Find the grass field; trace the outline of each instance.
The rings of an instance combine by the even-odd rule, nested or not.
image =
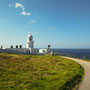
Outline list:
[[[58,56],[36,56],[22,55],[10,54],[4,53],[0,53],[0,90],[71,90],[75,85],[76,84],[80,81],[84,72],[81,66],[73,61],[66,59],[64,59]]]

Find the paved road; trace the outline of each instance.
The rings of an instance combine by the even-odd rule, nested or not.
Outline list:
[[[90,62],[81,60],[79,59],[72,58],[68,57],[63,57],[66,58],[73,60],[77,62],[81,65],[82,65],[85,70],[85,74],[84,79],[80,85],[78,90],[90,90]]]

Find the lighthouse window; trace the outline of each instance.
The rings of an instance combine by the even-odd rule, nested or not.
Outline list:
[[[32,41],[32,37],[30,37],[29,40]]]

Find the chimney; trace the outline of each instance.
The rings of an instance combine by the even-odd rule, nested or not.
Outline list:
[[[13,46],[10,47],[13,48]]]
[[[50,49],[51,45],[48,45],[48,49]]]
[[[1,46],[1,49],[3,49],[3,46]]]
[[[22,45],[20,45],[20,50],[22,47]]]
[[[18,48],[18,45],[16,45],[16,48]]]

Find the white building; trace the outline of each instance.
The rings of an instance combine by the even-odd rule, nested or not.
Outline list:
[[[39,53],[41,54],[45,54],[49,52],[48,51],[47,49],[39,49]]]
[[[16,51],[14,52],[26,53],[35,54],[39,52],[38,49],[34,48],[34,44],[33,37],[31,34],[30,32],[27,38],[26,48],[22,48],[21,44],[20,47],[16,46],[16,48],[11,47],[13,48],[6,48],[7,50]]]
[[[51,48],[50,50],[51,44],[50,46],[49,44],[47,49],[39,49],[39,53],[42,54],[50,53],[51,52]]]
[[[26,48],[22,48],[22,45],[18,46],[18,44],[14,49],[12,45],[11,48],[3,48],[3,47],[2,45],[0,50],[3,52],[17,53],[18,55],[19,53],[22,54],[22,53],[29,54],[39,54],[37,53],[42,54],[51,53],[51,48],[50,50],[51,44],[50,46],[49,44],[47,49],[40,49],[34,48],[34,44],[33,37],[31,34],[30,32],[29,35],[27,37]]]

